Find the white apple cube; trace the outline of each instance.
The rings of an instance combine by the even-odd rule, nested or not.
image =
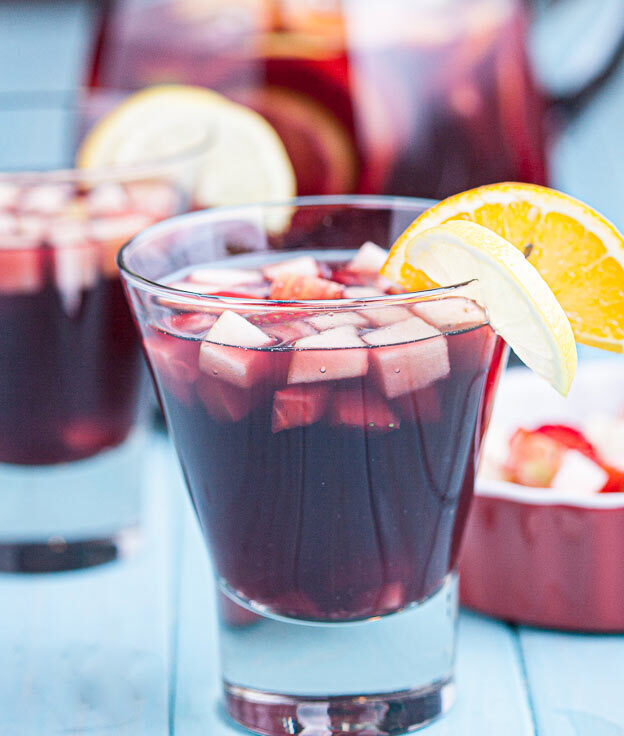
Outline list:
[[[487,322],[486,312],[474,301],[461,297],[445,297],[415,304],[412,309],[414,314],[444,332],[459,330],[481,325]]]
[[[307,322],[313,326],[316,330],[321,331],[328,330],[333,328],[347,325],[351,325],[357,327],[368,327],[368,322],[362,315],[352,311],[336,311],[317,315],[307,318]]]
[[[378,273],[384,264],[389,253],[371,241],[366,241],[359,249],[351,261],[347,264],[347,268],[351,271],[358,273]]]
[[[214,285],[218,285],[221,290],[227,286],[234,286],[260,283],[264,280],[261,272],[253,270],[243,269],[225,268],[221,269],[215,268],[198,268],[189,273],[188,277],[190,281],[200,283]]]
[[[274,340],[259,328],[237,313],[227,310],[221,314],[204,339],[200,348],[199,367],[203,372],[240,387],[249,387],[265,378],[270,365],[267,352],[259,349],[274,344]]]
[[[381,327],[406,320],[414,316],[408,308],[400,306],[391,306],[382,307],[373,307],[361,311],[361,313],[372,326]]]
[[[609,477],[606,471],[599,465],[582,453],[576,450],[567,450],[564,455],[562,463],[551,483],[551,488],[576,496],[589,496],[600,492],[606,483]]]
[[[354,325],[345,325],[324,331],[318,334],[302,338],[295,342],[288,373],[288,383],[311,383],[320,381],[337,380],[365,375],[368,370],[368,351],[363,340],[358,335]]]
[[[370,359],[380,389],[387,398],[395,398],[404,394],[421,389],[448,375],[450,369],[447,340],[439,331],[416,316],[409,319],[378,329],[362,335],[364,342],[376,348],[370,351]]]
[[[272,281],[289,275],[316,276],[320,275],[318,263],[312,256],[301,256],[295,258],[267,265],[263,269],[263,275],[267,280]]]

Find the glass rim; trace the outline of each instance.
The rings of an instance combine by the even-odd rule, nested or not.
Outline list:
[[[0,169],[0,184],[47,185],[78,184],[93,184],[111,182],[128,182],[154,178],[168,174],[172,168],[192,162],[210,151],[219,132],[212,126],[200,139],[189,144],[177,152],[144,162],[131,164],[110,164],[88,168],[82,168],[75,166]],[[4,108],[10,111],[33,109],[81,109],[89,105],[78,96],[66,102],[52,97],[42,103],[35,103],[29,95],[13,97],[13,102]],[[98,92],[113,94],[119,93],[123,95],[116,104],[122,103],[134,91],[113,89],[93,90],[84,87],[78,89],[78,93],[83,92],[97,96]]]
[[[124,244],[117,254],[116,261],[123,278],[138,288],[155,296],[167,299],[181,305],[212,305],[216,307],[243,308],[258,311],[286,311],[295,307],[303,311],[316,311],[330,307],[336,311],[357,308],[368,305],[379,307],[421,301],[452,294],[462,288],[478,281],[475,279],[425,290],[375,296],[312,300],[306,299],[281,300],[261,298],[221,296],[185,291],[154,281],[133,271],[126,262],[128,251],[155,237],[176,232],[180,227],[191,228],[195,223],[217,221],[230,214],[243,213],[247,211],[283,208],[296,208],[334,206],[414,210],[415,213],[424,211],[437,202],[432,199],[386,195],[352,195],[326,195],[304,196],[281,201],[272,201],[215,207],[174,216],[147,227]],[[290,254],[296,251],[283,251]]]

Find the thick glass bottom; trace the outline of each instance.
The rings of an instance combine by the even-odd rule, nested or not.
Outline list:
[[[56,572],[92,567],[127,556],[136,548],[139,540],[140,512],[140,485],[145,442],[144,433],[137,432],[119,446],[84,460],[56,465],[30,466],[0,464],[0,572],[33,573]]]
[[[272,618],[243,608],[229,601],[221,606],[220,631],[221,655],[226,706],[231,717],[249,730],[268,736],[303,734],[307,736],[336,736],[344,734],[366,736],[388,736],[418,729],[448,711],[454,699],[453,673],[457,609],[457,576],[451,573],[437,592],[427,600],[395,614],[356,623],[324,623]]]
[[[448,711],[455,699],[455,685],[452,677],[427,687],[400,692],[373,695],[318,698],[291,697],[242,688],[224,683],[226,705],[230,716],[240,724],[254,732],[268,736],[303,734],[307,736],[388,736],[401,734],[422,728]]]

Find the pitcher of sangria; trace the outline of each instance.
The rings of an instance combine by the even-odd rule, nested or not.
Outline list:
[[[91,81],[96,86],[130,89],[158,82],[181,82],[205,85],[258,110],[278,129],[294,164],[300,195],[354,192],[426,196],[438,198],[485,183],[512,179],[542,184],[547,179],[545,119],[546,101],[533,79],[526,49],[529,14],[526,2],[516,0],[111,0],[99,37]]]

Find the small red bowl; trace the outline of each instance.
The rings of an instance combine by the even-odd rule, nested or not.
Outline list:
[[[490,480],[482,474],[478,479],[476,492],[467,526],[460,567],[460,595],[464,605],[493,616],[522,624],[570,630],[605,632],[624,632],[624,493],[581,495],[574,492],[529,488],[502,481]],[[624,366],[619,359],[582,364],[569,397],[563,400],[545,383],[524,369],[511,369],[502,379],[489,431],[505,437],[519,426],[534,427],[544,423],[568,423],[582,426],[587,416],[597,413],[613,414],[624,408]]]

